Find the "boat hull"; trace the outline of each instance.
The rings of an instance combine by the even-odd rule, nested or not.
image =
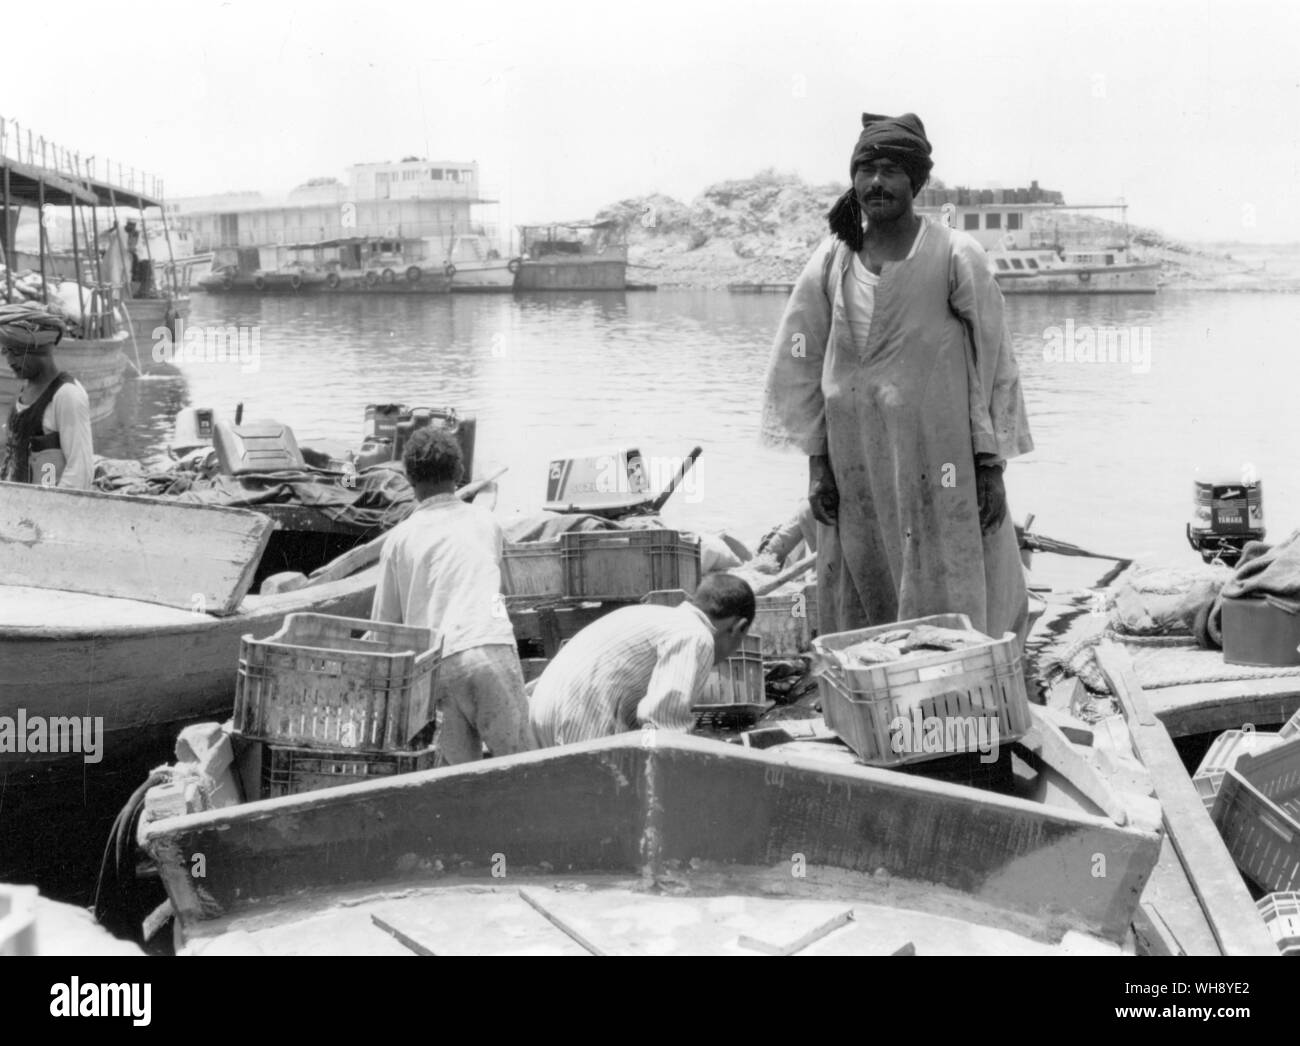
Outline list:
[[[550,256],[540,261],[522,261],[516,280],[516,289],[522,291],[585,291],[626,290],[627,258],[602,259],[598,256],[567,259],[562,256]]]
[[[77,851],[79,837],[101,846],[114,815],[150,768],[168,760],[179,728],[197,721],[228,719],[232,711],[242,635],[266,637],[279,629],[287,613],[314,612],[368,618],[375,580],[374,568],[342,581],[269,597],[247,596],[236,615],[220,618],[109,598],[0,588],[0,716],[53,717],[103,717],[99,761],[89,763],[82,752],[63,753],[0,751],[0,780],[4,781],[4,799],[0,806],[0,881],[39,881],[46,891],[80,902],[93,874],[92,854]],[[30,616],[33,625],[16,624],[17,618]]]
[[[124,355],[132,346],[129,334],[123,331],[109,339],[81,339],[63,338],[54,351],[54,358],[61,369],[67,371],[82,384],[88,394],[92,424],[102,422],[111,416],[124,381],[127,359]],[[6,368],[0,368],[5,372],[0,374],[0,417],[6,416],[18,392],[19,380]]]
[[[509,270],[507,261],[503,260],[499,262],[459,262],[455,264],[455,272],[451,279],[451,292],[456,293],[510,292],[514,289],[516,278],[514,273]]]
[[[445,870],[491,883],[508,874],[511,893],[553,874],[593,882],[606,875],[638,880],[655,893],[691,890],[695,874],[749,868],[768,878],[767,893],[795,894],[806,887],[834,891],[851,903],[876,900],[926,910],[1052,943],[1071,930],[1119,947],[1159,851],[1159,834],[1081,813],[886,771],[767,752],[659,731],[647,739],[640,733],[253,803],[153,823],[141,832],[179,919],[181,938],[191,944],[236,929],[295,917],[286,909],[313,896],[328,908],[344,892],[436,888]],[[190,876],[191,857],[204,853],[208,875],[200,882]],[[472,937],[459,939],[449,951],[481,949]],[[1106,876],[1092,875],[1098,853],[1106,854]],[[605,925],[601,934],[617,940],[618,925]]]
[[[1023,275],[998,272],[996,277],[997,284],[1004,294],[1086,294],[1157,293],[1159,265],[1113,266],[1082,269],[1066,269],[1041,271]]]

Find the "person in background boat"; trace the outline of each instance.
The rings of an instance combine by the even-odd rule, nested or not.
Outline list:
[[[737,652],[755,614],[755,596],[745,580],[723,572],[705,576],[689,601],[676,607],[652,605],[625,607],[604,616],[583,629],[561,649],[536,682],[528,707],[533,737],[539,748],[603,737],[648,726],[684,732],[693,727],[692,707],[713,667]]]
[[[382,552],[371,617],[375,620],[429,628],[442,638],[442,660],[438,670],[435,748],[439,765],[452,765],[481,759],[484,744],[495,757],[509,755],[530,748],[524,682],[513,629],[501,597],[502,531],[490,512],[460,500],[455,493],[462,471],[462,455],[456,436],[442,429],[422,428],[411,437],[403,452],[403,464],[419,504],[409,517],[392,530]]]
[[[812,514],[810,501],[804,499],[796,513],[783,523],[769,531],[761,540],[756,554],[750,566],[759,573],[774,574],[788,564],[792,565],[817,550],[817,523]]]
[[[1027,594],[1002,478],[1007,459],[1033,449],[1002,299],[983,250],[968,234],[926,221],[913,210],[913,198],[929,178],[931,146],[919,117],[909,113],[897,118],[865,114],[849,167],[853,185],[828,213],[832,235],[818,248],[798,279],[774,342],[767,373],[762,432],[765,443],[796,447],[809,458],[811,509],[818,522],[818,581],[822,632],[843,631],[943,612],[966,613],[975,629],[994,635],[1015,631],[1023,640],[1027,619]]]
[[[127,247],[131,261],[131,281],[133,297],[146,297],[149,290],[150,277],[149,273],[150,265],[141,242],[140,232],[134,220],[127,219],[124,228],[127,241]]]
[[[62,322],[51,314],[38,320],[31,317],[12,323],[0,322],[0,353],[22,384],[6,421],[4,454],[0,455],[0,479],[77,490],[91,489],[94,469],[93,444],[88,394],[74,378],[59,369],[52,354],[61,334]],[[57,325],[58,330],[47,344],[32,344],[43,339],[32,329],[33,325],[49,330]]]

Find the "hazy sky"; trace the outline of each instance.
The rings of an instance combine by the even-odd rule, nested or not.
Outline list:
[[[281,192],[313,176],[343,176],[349,162],[396,160],[407,154],[480,161],[482,182],[501,196],[501,224],[581,216],[619,198],[659,190],[688,201],[709,183],[774,167],[817,181],[843,180],[862,111],[920,114],[934,145],[935,175],[951,183],[1027,185],[1032,178],[1075,203],[1128,199],[1130,220],[1195,239],[1300,240],[1300,4],[1293,2],[1123,2],[1043,0],[972,3],[719,2],[461,2],[297,3],[134,0],[113,9],[96,2],[24,6],[19,27],[0,67],[0,113],[86,154],[110,157],[161,174],[172,197],[244,188]]]

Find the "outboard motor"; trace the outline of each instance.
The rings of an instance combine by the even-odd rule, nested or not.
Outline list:
[[[1187,526],[1188,541],[1207,564],[1217,560],[1231,567],[1237,563],[1247,542],[1264,540],[1265,532],[1262,510],[1262,484],[1257,476],[1249,482],[1231,482],[1228,478],[1220,477],[1213,480],[1194,480],[1194,516]]]

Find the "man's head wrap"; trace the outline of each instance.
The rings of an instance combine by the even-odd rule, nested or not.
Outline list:
[[[0,306],[0,346],[41,355],[50,353],[66,331],[66,325],[62,319],[48,309],[33,303]]]
[[[911,112],[895,117],[862,113],[862,130],[852,153],[849,177],[855,177],[858,167],[872,159],[886,158],[895,162],[907,173],[914,196],[928,178],[933,165],[930,158],[931,148],[921,119]],[[851,187],[836,203],[828,215],[831,231],[856,251],[862,248],[861,212],[856,195]]]

